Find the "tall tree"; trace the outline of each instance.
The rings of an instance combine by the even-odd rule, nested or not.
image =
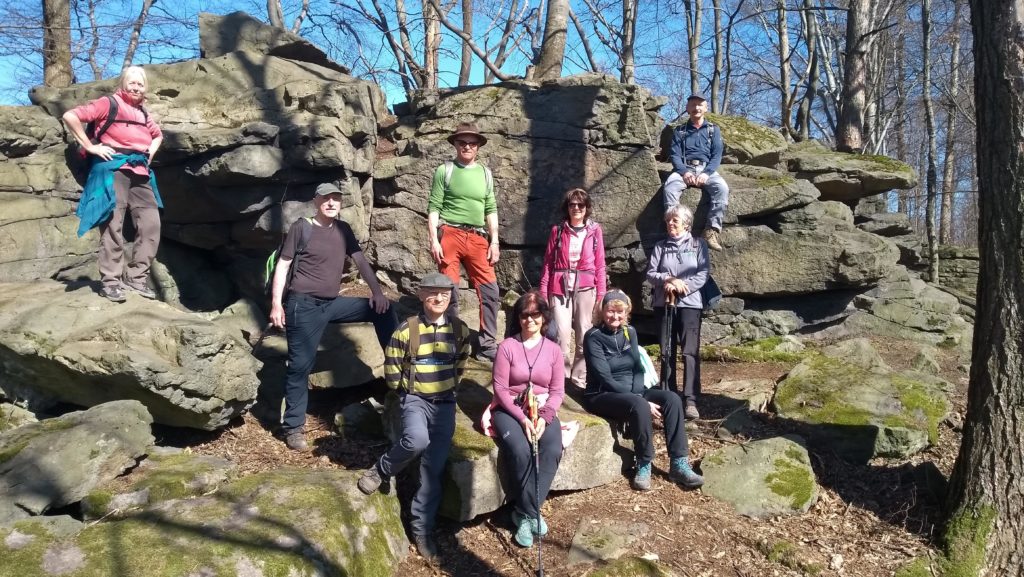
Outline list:
[[[926,200],[927,198],[925,221],[929,261],[928,274],[930,282],[938,282],[938,258],[936,224],[937,171],[936,162],[936,134],[933,105],[931,94],[931,0],[923,0],[921,10],[922,34],[922,83],[926,130],[926,135],[928,146],[926,181]]]
[[[561,76],[566,44],[569,6],[568,0],[549,0],[548,4],[542,44],[537,58],[535,62],[535,78],[539,80],[547,80],[556,79]]]
[[[133,27],[132,31],[122,64],[122,68],[130,66],[133,61],[135,52],[138,47],[142,29],[148,17],[149,11],[155,0],[143,0],[143,5],[139,15]]]
[[[700,93],[699,72],[699,48],[701,36],[701,24],[703,5],[703,0],[682,0],[685,13],[686,22],[687,44],[690,67],[689,73],[690,79],[690,93]]]
[[[846,40],[846,54],[844,62],[844,76],[842,88],[841,106],[836,131],[836,149],[845,152],[859,152],[863,150],[864,142],[863,135],[864,121],[867,102],[867,55],[869,47],[869,37],[871,0],[850,0],[847,15]]]
[[[947,564],[957,565],[959,575],[1024,576],[1024,557],[1019,549],[1024,540],[1024,454],[1020,446],[1024,433],[1024,241],[1024,95],[1020,83],[1024,75],[1024,53],[1019,46],[1024,31],[1024,14],[1018,0],[970,0],[974,55],[975,98],[985,105],[976,107],[976,133],[979,180],[979,240],[980,270],[967,413],[960,451],[952,474],[947,509],[951,513],[944,532]]]
[[[960,42],[959,23],[962,13],[961,7],[964,3],[960,0],[954,0],[954,15],[951,25],[951,52],[949,80],[945,110],[946,120],[946,125],[942,187],[942,198],[940,215],[939,238],[942,243],[951,243],[952,235],[953,209],[954,200],[956,165],[957,158],[955,152],[956,134],[956,125],[958,114],[957,102],[959,95]]]
[[[465,86],[469,84],[473,54],[472,49],[467,41],[463,39],[462,46],[458,86]],[[473,10],[473,0],[462,0],[461,4],[463,21],[462,28],[469,36],[472,36],[474,11]]]
[[[68,87],[74,82],[74,75],[71,63],[71,46],[70,5],[69,0],[42,0],[43,14],[43,81],[46,86],[57,87]]]

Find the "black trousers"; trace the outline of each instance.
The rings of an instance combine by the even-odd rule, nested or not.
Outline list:
[[[496,440],[509,473],[508,499],[514,503],[519,513],[530,518],[536,517],[549,492],[558,468],[562,454],[561,424],[556,417],[545,429],[538,442],[539,462],[540,467],[539,476],[533,456],[531,444],[527,439],[523,426],[510,415],[499,408],[492,411],[492,422],[498,436]]]
[[[678,387],[676,371],[677,359],[677,347],[682,352],[684,368],[684,384],[682,396],[687,405],[695,405],[697,398],[701,392],[700,363],[700,337],[702,318],[702,309],[675,307],[670,311],[672,324],[668,343],[659,343],[663,352],[668,351],[670,356],[667,378],[667,385],[673,392],[678,392]],[[664,307],[657,307],[655,311],[656,318],[664,318]]]
[[[653,427],[651,411],[649,403],[659,405],[663,420],[667,446],[670,458],[684,457],[688,456],[688,443],[684,425],[682,401],[677,393],[655,388],[645,390],[642,396],[630,393],[601,393],[587,397],[586,406],[589,412],[605,418],[628,423],[633,439],[635,456],[639,463],[645,463],[653,460],[655,453],[653,439]]]

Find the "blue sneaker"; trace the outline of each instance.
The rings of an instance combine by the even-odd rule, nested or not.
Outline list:
[[[521,546],[525,548],[531,547],[533,543],[534,527],[534,520],[522,515],[517,511],[513,511],[512,516],[512,520],[516,527],[516,531],[514,537],[515,541]]]
[[[670,480],[688,489],[695,489],[701,487],[704,483],[703,477],[694,472],[689,463],[687,457],[679,457],[671,459],[671,466],[669,476]]]
[[[651,489],[651,462],[645,462],[643,463],[638,463],[636,473],[631,482],[631,485],[634,490],[641,491],[646,491]]]

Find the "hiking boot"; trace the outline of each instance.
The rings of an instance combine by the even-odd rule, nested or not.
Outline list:
[[[646,462],[638,465],[635,475],[631,482],[631,486],[634,490],[641,491],[647,491],[651,489],[651,471],[652,467],[650,462]]]
[[[724,249],[720,242],[720,231],[709,227],[704,232],[704,237],[709,247],[713,250],[720,251]]]
[[[419,555],[429,562],[437,561],[439,554],[436,542],[430,535],[416,535],[414,538],[414,544]]]
[[[533,543],[534,527],[534,520],[526,516],[521,514],[517,511],[513,511],[512,519],[516,529],[514,536],[516,543],[525,548],[531,547]]]
[[[295,431],[286,434],[285,441],[286,446],[290,449],[297,452],[308,452],[310,448],[306,440],[303,432],[299,431]]]
[[[126,281],[123,282],[124,287],[147,299],[151,299],[155,300],[157,297],[156,293],[145,284],[140,286]]]
[[[702,476],[695,473],[689,464],[687,457],[678,457],[671,459],[669,478],[671,481],[680,485],[688,489],[695,489],[700,487],[704,484],[704,480]]]
[[[694,404],[687,404],[684,411],[684,416],[686,420],[695,420],[700,419],[700,415],[698,410]]]
[[[105,286],[100,292],[101,296],[115,303],[122,303],[126,301],[126,297],[122,288],[118,286]]]
[[[364,494],[369,495],[377,491],[380,487],[383,481],[383,479],[376,465],[376,464],[365,471],[357,482],[358,489]]]

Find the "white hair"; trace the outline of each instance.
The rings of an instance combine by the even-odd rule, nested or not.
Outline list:
[[[693,212],[685,205],[678,204],[667,209],[664,215],[664,221],[666,222],[675,217],[679,217],[682,221],[683,227],[688,229],[692,225],[693,219]]]
[[[130,75],[135,74],[140,75],[144,84],[148,89],[148,79],[145,71],[141,66],[134,65],[123,68],[120,77],[120,88],[126,88],[126,83]]]

